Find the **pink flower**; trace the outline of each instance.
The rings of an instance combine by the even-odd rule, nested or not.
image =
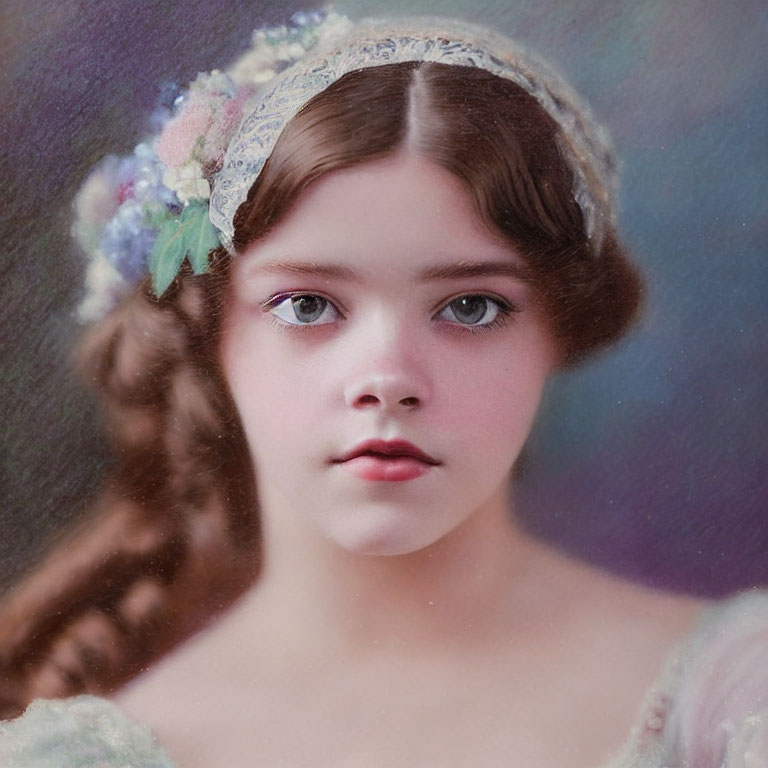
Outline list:
[[[170,120],[156,141],[155,149],[160,160],[169,167],[178,168],[185,164],[209,129],[213,118],[213,113],[211,105],[202,100],[191,99],[189,104],[176,116]]]
[[[204,164],[221,161],[231,138],[242,116],[244,102],[250,94],[250,89],[241,89],[234,98],[226,98],[217,105],[217,112],[215,120],[205,137],[201,152],[201,160]]]

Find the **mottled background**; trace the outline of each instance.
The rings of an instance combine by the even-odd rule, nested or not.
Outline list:
[[[768,582],[768,392],[768,160],[768,58],[765,53],[768,11],[763,1],[514,0],[510,2],[379,2],[339,2],[335,7],[354,16],[413,9],[469,15],[526,42],[568,74],[612,132],[623,164],[622,231],[649,279],[648,309],[640,328],[618,350],[555,382],[529,449],[518,495],[519,512],[531,529],[569,551],[648,583],[712,594]],[[2,0],[0,7],[0,171],[3,229],[0,253],[0,421],[0,586],[9,584],[54,541],[62,526],[82,513],[96,489],[105,459],[92,404],[68,373],[83,266],[68,237],[73,194],[93,163],[108,152],[128,153],[143,135],[161,83],[189,81],[197,71],[224,65],[247,45],[252,27],[285,21],[298,6],[284,2],[129,0]]]

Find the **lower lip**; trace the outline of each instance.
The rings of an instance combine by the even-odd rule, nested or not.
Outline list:
[[[389,459],[365,455],[341,462],[341,466],[348,472],[361,479],[373,481],[407,481],[418,477],[426,473],[434,466],[412,457],[398,457]]]

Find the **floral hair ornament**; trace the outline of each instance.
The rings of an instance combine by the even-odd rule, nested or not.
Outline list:
[[[220,243],[234,254],[234,216],[263,167],[286,123],[313,97],[350,71],[384,64],[420,61],[481,68],[515,83],[536,99],[559,126],[558,145],[573,174],[573,196],[580,208],[593,254],[598,252],[606,229],[615,223],[616,165],[609,139],[567,84],[543,63],[531,57],[509,39],[478,26],[455,20],[421,17],[354,23],[331,10],[294,14],[290,25],[254,31],[253,45],[227,73],[201,74],[176,101],[155,142],[139,144],[131,158],[108,158],[86,182],[76,201],[78,216],[74,232],[93,258],[87,275],[88,293],[79,310],[82,320],[98,319],[149,270],[154,293],[161,297],[187,258],[195,274],[207,271],[209,250]]]
[[[351,21],[333,12],[317,11],[293,14],[290,24],[254,30],[250,49],[226,72],[200,73],[184,92],[173,87],[172,105],[159,108],[153,116],[158,133],[142,142],[127,157],[107,156],[90,174],[75,197],[75,222],[71,231],[89,258],[86,276],[86,294],[77,311],[81,322],[95,322],[115,307],[149,272],[153,293],[160,298],[173,281],[186,259],[196,275],[207,271],[209,251],[220,245],[220,237],[208,214],[211,188],[223,162],[226,149],[242,117],[244,103],[269,81],[326,37],[339,35],[351,28]]]

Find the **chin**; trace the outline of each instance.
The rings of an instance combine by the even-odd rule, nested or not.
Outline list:
[[[340,547],[350,553],[368,556],[393,556],[410,554],[429,547],[442,537],[444,533],[417,529],[400,521],[385,522],[381,521],[377,524],[346,526],[343,531],[336,531],[327,535]]]

